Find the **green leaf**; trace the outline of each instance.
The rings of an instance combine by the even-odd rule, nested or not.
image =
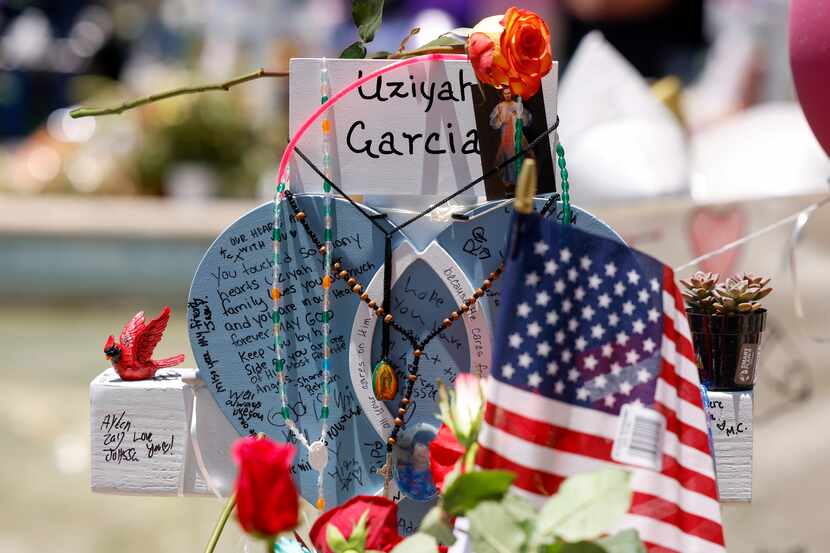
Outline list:
[[[611,536],[598,540],[598,544],[602,545],[605,549],[607,553],[646,553],[646,549],[640,538],[636,529],[625,529]]]
[[[368,533],[367,529],[369,510],[367,509],[361,516],[360,518],[353,528],[346,543],[350,550],[364,551]]]
[[[421,522],[419,531],[435,538],[440,543],[444,545],[451,545],[455,543],[456,539],[451,527],[447,523],[443,512],[440,506],[435,506],[425,515]]]
[[[627,511],[631,503],[630,476],[627,472],[616,469],[606,469],[598,472],[578,475],[567,479],[560,487],[559,492],[545,503],[541,510],[531,544],[536,546],[554,541],[557,537],[569,542],[596,538],[613,526]]]
[[[526,523],[534,520],[538,513],[538,509],[524,499],[517,495],[511,494],[507,494],[502,501],[502,504],[514,519],[521,523]]]
[[[467,516],[470,525],[469,536],[472,543],[472,550],[478,553],[516,553],[523,549],[527,536],[523,530],[511,516],[503,505],[494,501],[484,501],[468,512]]]
[[[608,553],[603,547],[595,543],[583,541],[574,543],[560,542],[546,546],[541,549],[542,553]]]
[[[442,503],[445,512],[451,516],[461,515],[473,508],[481,502],[487,500],[500,500],[506,493],[515,477],[514,473],[507,471],[478,471],[465,473],[457,477],[445,488]]]
[[[372,41],[382,22],[383,0],[352,0],[352,15],[354,22],[358,29],[358,35],[363,42],[367,43]]]
[[[467,43],[459,37],[446,33],[419,47],[418,50],[422,50],[430,48],[446,46],[463,46]]]
[[[358,41],[353,43],[347,47],[341,52],[340,57],[342,59],[362,59],[366,57],[367,51],[365,45],[360,41]]]
[[[344,537],[338,528],[333,523],[326,526],[326,536],[327,542],[331,550],[337,553],[345,551],[348,545]]]
[[[437,543],[435,538],[424,533],[417,532],[399,543],[392,549],[391,553],[436,553],[437,549]]]

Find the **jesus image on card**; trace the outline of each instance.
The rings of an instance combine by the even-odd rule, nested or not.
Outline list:
[[[521,162],[503,164],[517,153],[517,144],[520,151],[526,149],[531,141],[543,134],[555,118],[555,103],[550,101],[551,117],[547,112],[545,101],[546,87],[555,91],[555,82],[543,81],[540,91],[525,101],[519,96],[513,96],[508,88],[497,89],[490,86],[478,87],[482,95],[477,97],[474,107],[482,169],[488,176],[485,181],[486,196],[489,200],[514,197]],[[552,137],[546,137],[524,156],[536,159],[539,175],[539,193],[555,192],[552,151]]]
[[[523,127],[531,124],[532,114],[524,108],[520,97],[513,98],[508,88],[501,90],[502,101],[497,104],[490,114],[489,121],[490,127],[500,132],[500,138],[495,156],[496,165],[500,165],[516,153],[516,134],[517,122],[521,119]],[[500,175],[504,189],[507,193],[514,193],[518,177],[517,164],[510,163],[501,169]],[[527,140],[522,132],[520,140],[520,148],[524,150],[527,146]],[[532,153],[527,157],[533,157]]]

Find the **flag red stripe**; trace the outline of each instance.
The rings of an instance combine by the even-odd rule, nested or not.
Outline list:
[[[675,411],[660,401],[656,401],[651,407],[660,413],[666,418],[667,430],[678,436],[678,440],[683,444],[710,455],[708,433],[687,424],[679,420]]]
[[[566,478],[541,471],[533,470],[513,462],[503,457],[494,451],[481,445],[477,458],[477,464],[490,469],[510,471],[516,473],[516,478],[513,482],[514,486],[538,495],[549,496],[555,494],[560,485]]]
[[[526,441],[565,452],[584,455],[598,460],[617,463],[611,457],[614,442],[607,438],[584,433],[532,419],[526,418],[488,402],[485,412],[485,419],[488,424]],[[685,488],[713,498],[717,498],[717,486],[715,480],[707,476],[682,466],[675,457],[663,454],[663,464],[662,473],[676,480]],[[555,456],[555,452],[551,451],[551,457]]]
[[[663,289],[670,293],[675,299],[675,308],[681,313],[685,314],[685,308],[683,300],[678,287],[675,283],[674,274],[673,270],[669,266],[664,266],[663,285]]]
[[[664,327],[664,334],[670,338],[675,344],[675,348],[677,352],[693,362],[696,362],[696,356],[692,342],[685,336],[680,333],[675,326],[675,323],[672,317],[665,316],[663,317]],[[674,312],[674,317],[686,316],[678,312]]]
[[[677,390],[678,396],[693,405],[698,406],[701,401],[701,395],[700,388],[678,375],[673,364],[667,358],[662,358],[661,372],[660,376],[668,383]]]
[[[628,512],[656,519],[680,528],[683,532],[720,545],[724,545],[722,528],[720,524],[707,518],[683,511],[678,505],[656,496],[635,491],[632,495],[632,505]]]
[[[681,553],[680,551],[664,547],[657,544],[651,543],[652,542],[643,541],[643,543],[649,553]]]

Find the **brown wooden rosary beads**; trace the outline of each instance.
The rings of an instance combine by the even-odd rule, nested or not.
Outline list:
[[[404,417],[411,403],[411,397],[418,378],[419,364],[425,348],[433,339],[449,328],[465,314],[469,312],[476,302],[483,297],[503,272],[503,262],[497,267],[471,296],[467,298],[420,342],[413,333],[396,322],[392,313],[388,313],[364,291],[364,287],[350,271],[343,266],[341,260],[335,260],[332,265],[334,275],[346,283],[350,290],[364,302],[382,322],[399,332],[412,346],[414,359],[407,376],[407,388],[397,407],[396,415],[393,421],[394,426],[387,440],[386,464],[378,471],[384,478],[384,495],[388,496],[392,475],[392,453],[401,429],[404,425]],[[308,223],[306,215],[299,207],[293,194],[289,191],[286,196],[298,222],[302,225],[320,254],[325,256],[326,246],[322,244]]]

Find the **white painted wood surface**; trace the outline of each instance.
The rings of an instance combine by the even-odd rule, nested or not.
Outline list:
[[[160,372],[161,378],[136,382],[123,382],[112,369],[107,369],[92,381],[90,386],[91,468],[91,487],[94,492],[125,494],[158,495],[203,495],[212,493],[203,475],[197,454],[201,453],[203,463],[210,474],[213,487],[220,495],[228,495],[234,474],[228,451],[237,435],[197,377],[195,369],[168,369]],[[191,429],[195,397],[197,401],[197,426]],[[194,448],[193,434],[202,439],[195,445],[208,447]]]
[[[718,486],[721,501],[752,501],[753,445],[753,392],[721,392],[709,391],[708,396],[707,414],[713,442]]]
[[[91,412],[91,485],[93,492],[150,495],[229,495],[236,471],[229,455],[230,446],[239,436],[223,415],[194,369],[175,369],[163,371],[164,378],[149,381],[123,382],[112,369],[107,369],[92,381],[90,388]],[[720,501],[750,501],[752,497],[753,437],[752,428],[753,392],[709,392],[708,417],[713,436]],[[202,473],[206,471],[209,476],[210,487]]]

